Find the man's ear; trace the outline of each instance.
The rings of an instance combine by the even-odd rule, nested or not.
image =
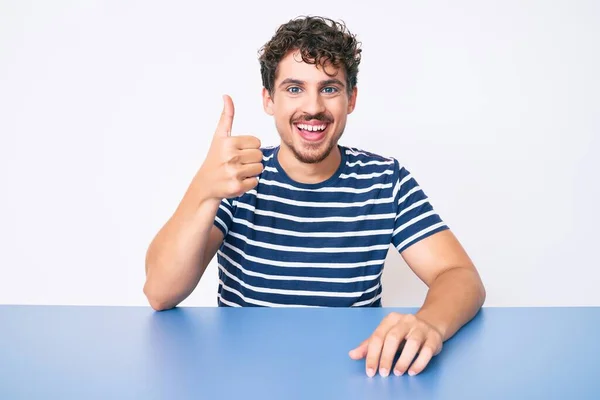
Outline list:
[[[354,110],[356,105],[357,91],[357,87],[355,86],[352,91],[352,93],[349,98],[348,107],[348,114],[351,114]]]
[[[266,88],[263,87],[262,91],[263,103],[263,107],[265,111],[268,115],[272,116],[274,115],[273,106],[273,101],[271,96],[269,92]]]

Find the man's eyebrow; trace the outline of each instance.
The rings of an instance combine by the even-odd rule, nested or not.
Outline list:
[[[279,85],[279,87],[289,84],[302,85],[306,82],[297,79],[289,78],[285,78]]]
[[[333,78],[334,79],[330,79],[322,81],[320,83],[321,86],[325,86],[334,84],[337,85],[344,87],[345,86],[343,82],[337,79]]]
[[[290,78],[285,78],[279,85],[279,87],[290,84],[300,85],[300,86],[305,84],[305,82],[301,80]],[[343,87],[345,86],[343,82],[337,79],[333,78],[332,79],[328,79],[323,81],[320,81],[319,84],[321,86],[325,86],[334,84]]]

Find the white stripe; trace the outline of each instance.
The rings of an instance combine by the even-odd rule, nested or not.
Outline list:
[[[408,238],[398,245],[397,248],[398,251],[402,248],[407,244],[412,241],[423,236],[428,233],[436,229],[445,225],[444,221],[439,223],[431,226],[427,228]]]
[[[234,201],[234,205],[240,208],[244,208],[258,215],[274,217],[299,222],[352,222],[368,220],[379,220],[393,218],[397,215],[395,213],[379,214],[370,214],[351,217],[343,217],[339,216],[329,217],[300,217],[268,211],[256,210],[255,206],[249,205],[245,203]]]
[[[421,190],[420,186],[417,186],[415,187],[409,191],[409,192],[399,199],[398,204],[398,205],[405,201],[410,195]]]
[[[400,184],[399,180],[397,180],[395,185],[393,191],[392,195],[394,199],[396,198],[397,194],[398,193],[400,188]]]
[[[215,216],[215,220],[224,228],[226,233],[228,232],[228,229],[226,225],[219,217]]]
[[[224,206],[221,203],[219,206],[220,210],[221,208],[232,220],[233,216],[229,210]]]
[[[435,215],[435,211],[431,210],[431,211],[421,214],[415,217],[409,221],[404,224],[400,226],[393,232],[392,237],[397,235],[400,232],[409,226],[432,215]]]
[[[372,230],[340,232],[299,232],[288,230],[273,228],[265,226],[256,225],[243,219],[233,217],[232,222],[244,225],[253,230],[258,231],[281,235],[285,235],[299,237],[314,237],[327,238],[350,237],[370,236],[377,235],[385,235],[393,233],[393,229]]]
[[[336,269],[341,268],[357,268],[383,264],[386,259],[370,260],[365,262],[351,263],[327,263],[305,262],[287,262],[274,260],[270,260],[248,255],[241,250],[224,241],[224,245],[242,256],[246,260],[270,266],[285,267],[310,268],[332,268]]]
[[[296,305],[292,304],[280,304],[263,301],[250,298],[243,295],[238,291],[225,285],[220,279],[219,282],[223,289],[235,294],[247,303],[268,307],[300,307],[315,308],[319,306]]]
[[[246,288],[259,293],[264,293],[284,295],[295,296],[310,296],[333,297],[347,298],[360,296],[364,294],[369,293],[378,289],[380,285],[379,283],[365,291],[351,292],[335,292],[319,291],[297,290],[276,289],[272,288],[259,287],[248,284],[233,275],[220,265],[219,266],[220,270],[231,279]]]
[[[372,161],[364,162],[360,161],[357,161],[353,162],[346,162],[347,167],[353,167],[357,165],[361,166],[376,165],[390,165],[394,163],[393,161]]]
[[[279,171],[276,168],[268,166],[265,166],[263,169],[263,171],[267,171],[276,173]]]
[[[348,147],[346,151],[346,154],[355,155],[363,155],[369,157],[377,157],[377,155],[373,154],[369,154],[366,152],[356,148],[352,147]],[[390,157],[378,156],[380,157],[387,160],[391,160],[393,161]]]
[[[379,293],[378,295],[371,299],[364,300],[353,304],[352,307],[358,307],[369,304],[372,304],[380,298],[382,297],[382,293]]]
[[[293,200],[288,199],[272,195],[261,194],[256,192],[256,188],[247,192],[248,195],[254,195],[260,199],[277,202],[284,204],[303,207],[313,207],[320,208],[325,207],[336,208],[340,208],[363,207],[370,204],[385,204],[394,202],[394,197],[374,199],[370,199],[365,201],[349,203],[339,202],[313,202]]]
[[[352,193],[357,194],[366,193],[372,190],[377,189],[384,189],[389,188],[393,185],[390,183],[383,184],[379,183],[366,188],[338,187],[325,187],[313,189],[299,188],[288,184],[270,180],[261,179],[261,184],[272,186],[276,186],[296,191],[315,192]]]
[[[400,187],[410,180],[412,179],[412,174],[409,174],[403,178],[401,182],[400,180]]]
[[[344,179],[352,178],[361,179],[369,179],[382,176],[383,175],[392,175],[394,171],[390,170],[386,170],[386,171],[368,174],[359,174],[355,173],[345,174],[340,174],[339,178]]]
[[[222,297],[221,293],[219,293],[218,296],[220,301],[225,304],[231,307],[242,307],[242,306],[238,304],[227,300]]]
[[[393,191],[393,197],[395,198],[400,189],[405,183],[411,179],[412,179],[412,175],[410,174],[409,174],[400,181],[398,179]]]
[[[279,245],[272,244],[253,240],[232,231],[228,235],[239,239],[250,245],[266,249],[288,252],[322,253],[350,253],[365,252],[379,250],[388,250],[390,246],[389,243],[384,245],[376,245],[361,247],[319,247],[315,248],[307,247],[299,247]]]
[[[363,155],[368,157],[372,157],[372,155],[366,153],[355,149],[353,148],[349,148],[346,150],[346,154],[353,155]]]
[[[231,205],[228,200],[229,199],[223,198],[222,201],[230,207],[231,207]]]
[[[414,203],[410,206],[404,209],[396,216],[395,220],[396,220],[409,211],[424,204],[429,202],[429,199],[425,198],[427,199],[424,199]]]
[[[271,154],[271,155],[267,157],[268,156],[263,156],[263,160],[265,161],[269,161],[272,157],[273,159],[274,153]]]
[[[307,276],[271,275],[257,272],[246,269],[238,263],[234,261],[228,256],[220,250],[218,250],[218,254],[244,274],[250,276],[271,280],[278,280],[283,281],[288,280],[312,282],[337,283],[349,283],[369,281],[377,279],[382,275],[382,271],[374,275],[362,275],[350,278],[333,278],[329,277]]]

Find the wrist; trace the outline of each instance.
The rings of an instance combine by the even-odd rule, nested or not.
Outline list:
[[[196,174],[193,181],[192,186],[192,192],[196,194],[196,203],[201,204],[208,202],[221,201],[221,199],[214,193],[215,183],[210,180],[211,175],[210,171],[205,171],[204,168],[200,168]]]
[[[421,309],[414,315],[419,319],[423,321],[429,325],[439,333],[442,338],[442,341],[445,341],[447,338],[448,327],[446,323],[440,318],[434,315],[426,309]]]
[[[207,178],[209,177],[200,170],[199,170],[194,177],[183,198],[176,213],[180,215],[182,214],[189,218],[199,214],[201,215],[212,212],[216,213],[222,199],[215,197],[210,188],[214,186]]]

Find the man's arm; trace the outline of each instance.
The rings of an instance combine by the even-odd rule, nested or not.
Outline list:
[[[401,254],[407,264],[428,287],[428,291],[424,304],[416,314],[417,317],[430,324],[440,332],[443,342],[453,336],[458,330],[475,316],[484,303],[486,295],[485,289],[478,272],[462,246],[450,230],[445,230],[416,243]]]
[[[414,273],[429,287],[424,304],[415,315],[390,314],[384,319],[371,336],[350,352],[350,356],[354,359],[366,358],[366,368],[368,376],[373,376],[378,369],[381,375],[386,376],[393,370],[396,375],[401,375],[408,371],[412,375],[420,373],[427,365],[431,359],[441,351],[443,342],[453,336],[458,330],[475,316],[484,303],[486,294],[483,284],[475,267],[465,251],[450,230],[446,229],[419,241],[400,253]],[[403,343],[404,346],[396,364],[392,366],[396,353]]]
[[[144,292],[151,306],[158,311],[173,308],[187,297],[197,285],[209,262],[214,256],[224,237],[228,224],[221,219],[217,221],[223,225],[223,233],[214,224],[222,199],[235,198],[258,185],[257,176],[263,171],[262,156],[259,138],[251,136],[231,136],[232,125],[234,116],[234,105],[230,97],[225,94],[223,110],[209,150],[204,162],[190,184],[176,211],[154,238],[148,249],[146,256],[146,281],[144,287]],[[230,210],[222,215],[230,215]]]
[[[214,219],[220,202],[215,199],[202,199],[202,188],[199,180],[195,180],[176,211],[154,238],[149,247],[146,256],[146,281],[143,290],[152,308],[158,311],[173,308],[190,295],[198,283],[208,264],[215,254],[223,239],[222,231],[214,226]]]

